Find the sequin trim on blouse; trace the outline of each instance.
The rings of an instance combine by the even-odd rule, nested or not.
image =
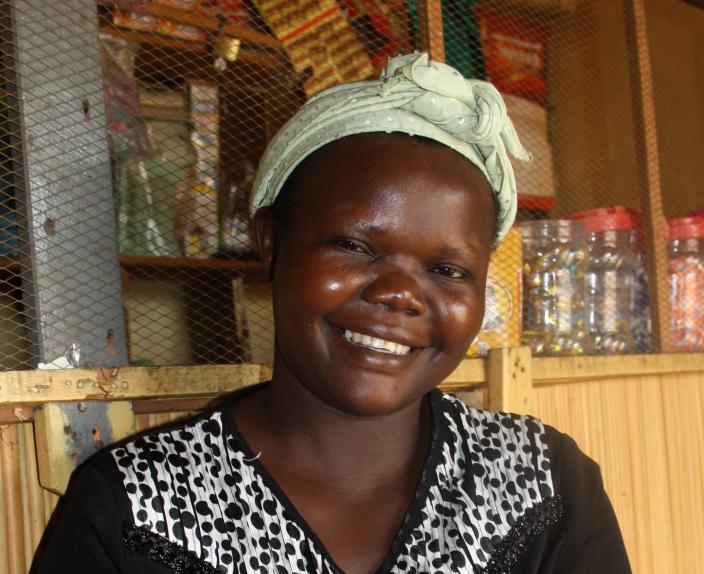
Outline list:
[[[216,568],[199,558],[193,553],[161,536],[138,527],[128,524],[124,526],[123,537],[123,544],[127,549],[135,551],[168,568],[175,574],[222,574],[224,570]]]
[[[509,574],[527,552],[534,540],[550,526],[557,524],[564,515],[564,510],[561,496],[558,495],[544,500],[529,510],[517,520],[516,524],[509,533],[495,548],[482,574]]]

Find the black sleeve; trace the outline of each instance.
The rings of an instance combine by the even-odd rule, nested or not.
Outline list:
[[[61,500],[44,535],[31,570],[31,574],[167,574],[167,570],[142,556],[125,549],[122,542],[124,525],[132,522],[131,509],[120,478],[110,454],[106,452],[97,455],[74,473],[66,494]]]
[[[604,489],[599,467],[594,461],[581,452],[573,439],[547,426],[547,439],[551,454],[553,479],[556,492],[562,496],[565,514],[562,524],[562,542],[554,572],[562,574],[629,574],[631,571],[623,541],[614,511]]]

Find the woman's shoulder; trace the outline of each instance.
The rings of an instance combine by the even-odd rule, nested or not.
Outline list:
[[[443,395],[441,411],[455,441],[461,444],[469,442],[474,444],[476,449],[481,451],[482,456],[490,460],[499,457],[513,457],[515,452],[523,456],[538,471],[548,472],[557,493],[564,482],[563,475],[567,472],[575,473],[575,469],[588,476],[599,475],[599,467],[594,461],[582,452],[573,438],[533,416],[474,408],[452,395]]]
[[[470,406],[452,395],[442,395],[440,411],[448,428],[458,442],[472,441],[481,451],[483,455],[491,459],[500,455],[502,451],[506,453],[516,452],[533,456],[540,462],[548,455],[547,451],[561,433],[546,425],[539,419],[530,415],[521,415],[512,413],[479,409]]]

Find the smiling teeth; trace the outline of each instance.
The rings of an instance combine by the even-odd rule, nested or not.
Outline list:
[[[355,344],[368,347],[376,351],[402,356],[408,354],[410,351],[410,347],[394,342],[350,331],[349,329],[345,329],[344,336],[346,340]]]

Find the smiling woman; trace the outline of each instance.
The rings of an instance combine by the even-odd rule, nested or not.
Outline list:
[[[459,364],[482,323],[487,268],[492,248],[513,223],[517,194],[508,153],[526,158],[497,91],[487,83],[465,80],[454,70],[417,54],[391,59],[381,80],[341,86],[310,100],[273,140],[263,158],[252,199],[259,252],[273,282],[276,341],[272,381],[224,400],[220,406],[185,423],[120,444],[94,458],[78,473],[37,563],[35,573],[86,572],[438,573],[622,573],[630,571],[618,528],[596,466],[579,451],[572,440],[532,418],[471,409],[434,388]],[[90,489],[92,500],[74,494]]]

